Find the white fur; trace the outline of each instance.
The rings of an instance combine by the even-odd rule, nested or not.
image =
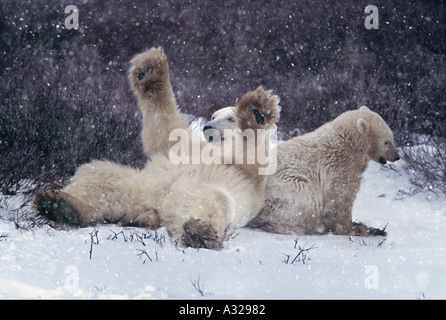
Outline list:
[[[390,129],[380,116],[364,106],[358,110],[346,112],[331,122],[324,125],[315,131],[279,144],[272,152],[277,151],[277,171],[267,178],[265,190],[265,206],[248,226],[278,233],[295,234],[318,234],[332,232],[339,234],[371,235],[377,230],[363,225],[353,224],[351,210],[359,187],[360,177],[370,160],[379,162],[394,161],[399,159],[393,140],[393,135]],[[219,109],[216,114],[222,114]]]
[[[251,220],[263,206],[264,196],[265,176],[258,175],[258,170],[266,164],[256,162],[238,164],[232,159],[231,164],[175,164],[169,161],[169,153],[176,142],[168,138],[174,129],[181,129],[191,142],[200,150],[210,143],[191,138],[194,134],[188,130],[186,124],[178,109],[170,83],[167,59],[161,48],[155,48],[132,58],[129,79],[143,115],[143,130],[142,134],[144,149],[151,157],[144,169],[140,170],[104,161],[94,161],[79,167],[70,184],[63,190],[46,191],[39,194],[36,198],[35,204],[40,213],[56,221],[66,222],[83,226],[99,223],[116,223],[154,228],[165,226],[169,233],[186,245],[219,249],[225,235],[232,229],[243,226]],[[277,121],[280,113],[279,99],[260,87],[256,91],[247,92],[236,105],[237,117],[236,124],[249,128],[249,123],[255,123],[253,108],[265,114],[266,121],[262,125],[254,124],[258,128],[269,129]],[[247,146],[245,144],[241,153],[246,153]]]
[[[224,129],[229,129],[233,130],[238,128],[238,126],[235,115],[234,111],[234,107],[226,107],[216,111],[212,116],[210,121],[205,124],[206,131],[205,129],[203,132],[206,141],[211,141],[216,142],[224,139]]]

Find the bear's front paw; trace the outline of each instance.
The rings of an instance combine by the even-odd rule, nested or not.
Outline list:
[[[372,228],[374,227],[368,227],[364,224],[359,222],[353,222],[353,231],[352,235],[367,237],[374,236],[386,236],[387,232],[385,231],[386,227],[382,229]]]
[[[129,78],[132,89],[134,93],[141,96],[150,98],[158,93],[163,92],[168,84],[169,80],[168,76],[169,72],[167,58],[162,48],[158,47],[159,48],[153,48],[143,53],[136,55],[131,61],[131,67],[129,73]]]
[[[254,91],[251,91],[245,94],[236,106],[235,112],[239,127],[242,131],[249,128],[254,129],[261,129],[259,128],[267,129],[274,128],[274,125],[279,119],[281,107],[279,105],[279,98],[275,95],[271,95],[272,90],[266,91],[261,87]]]

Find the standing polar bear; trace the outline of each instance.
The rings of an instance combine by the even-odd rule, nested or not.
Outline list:
[[[361,223],[352,223],[352,206],[359,188],[360,177],[370,160],[384,164],[388,161],[398,161],[399,157],[394,144],[392,131],[381,117],[364,106],[358,110],[348,111],[313,132],[292,139],[277,145],[277,169],[274,175],[268,177],[265,190],[265,205],[259,214],[246,226],[272,232],[286,234],[322,234],[330,232],[335,234],[367,236],[376,235],[385,235],[385,231],[368,227]]]
[[[94,161],[79,167],[68,186],[62,190],[52,190],[39,193],[34,202],[35,207],[39,213],[56,222],[82,226],[93,225],[97,223],[116,223],[153,228],[164,226],[170,234],[185,246],[219,249],[225,236],[231,229],[245,225],[254,217],[263,206],[264,198],[265,176],[257,175],[257,170],[265,164],[256,161],[252,163],[214,164],[173,164],[169,159],[171,149],[177,142],[170,138],[172,130],[181,129],[192,135],[178,109],[169,79],[169,70],[166,56],[161,48],[153,48],[132,58],[129,74],[131,87],[136,96],[143,115],[143,129],[142,136],[144,149],[151,157],[143,171],[104,161]],[[278,121],[280,111],[278,96],[271,96],[269,92],[260,88],[244,95],[234,108],[234,115],[240,130],[252,129],[257,140],[265,137],[256,133],[265,131],[256,129],[268,129]],[[199,150],[206,148],[209,143],[190,138],[191,149],[198,146]],[[248,147],[244,143],[242,153]]]

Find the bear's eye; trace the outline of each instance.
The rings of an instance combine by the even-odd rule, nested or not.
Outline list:
[[[213,115],[211,118],[211,120],[212,122],[215,118]]]
[[[390,143],[390,141],[386,140],[385,142],[384,140],[384,145],[389,145]]]
[[[140,72],[138,75],[138,80],[140,81],[144,78],[145,74],[144,72]]]
[[[228,120],[230,122],[235,122],[235,121],[234,117],[229,117]]]

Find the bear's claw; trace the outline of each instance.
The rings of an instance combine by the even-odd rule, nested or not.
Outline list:
[[[245,94],[240,101],[236,105],[235,113],[238,120],[239,128],[243,131],[249,128],[252,129],[270,129],[279,119],[281,107],[279,105],[279,98],[275,95],[271,95],[272,90],[265,91],[261,86],[254,91],[251,91]]]
[[[382,229],[375,228],[371,227],[368,227],[364,224],[360,222],[354,222],[352,223],[353,227],[353,235],[360,236],[386,236],[387,232],[385,231],[386,227]]]

